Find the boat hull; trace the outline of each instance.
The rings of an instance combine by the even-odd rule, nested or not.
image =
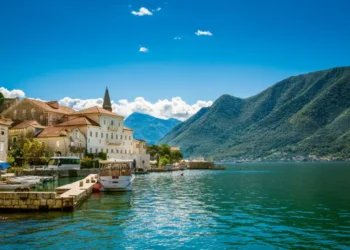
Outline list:
[[[135,177],[134,175],[130,176],[120,176],[116,179],[111,176],[100,176],[99,179],[99,183],[97,183],[94,187],[95,191],[112,192],[132,191],[132,183]]]

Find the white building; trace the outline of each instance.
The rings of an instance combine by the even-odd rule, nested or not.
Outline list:
[[[150,168],[150,156],[146,154],[146,150],[141,151],[134,148],[133,130],[128,128],[124,127],[124,117],[112,112],[108,90],[107,88],[105,95],[103,106],[103,108],[97,107],[93,107],[73,113],[68,116],[68,121],[55,126],[61,126],[68,127],[70,126],[78,128],[86,138],[86,148],[88,153],[96,154],[102,152],[106,153],[108,159],[125,159],[136,160],[137,167]],[[143,148],[147,148],[147,145],[143,145]]]
[[[10,119],[7,119],[1,116],[0,117],[0,161],[7,161],[8,153],[8,147],[9,129],[8,129],[12,122]]]

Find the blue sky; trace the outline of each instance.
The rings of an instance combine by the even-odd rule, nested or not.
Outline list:
[[[0,4],[0,86],[10,90],[15,88],[23,90],[27,96],[49,100],[60,99],[66,96],[81,99],[102,97],[105,86],[109,87],[112,99],[116,100],[125,99],[132,100],[138,97],[143,97],[150,102],[178,96],[188,103],[194,103],[198,100],[214,100],[224,93],[242,97],[248,97],[289,76],[332,67],[350,65],[350,1],[344,0],[321,1],[305,0],[266,1],[202,0],[107,0],[103,1],[75,0],[2,0]],[[153,15],[138,16],[130,13],[138,10],[142,7],[147,8]],[[195,36],[197,30],[212,32],[212,36]],[[148,49],[147,53],[138,52],[142,46]],[[174,37],[182,37],[176,41]]]

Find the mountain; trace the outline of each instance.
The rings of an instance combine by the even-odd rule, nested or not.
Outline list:
[[[155,144],[171,130],[175,126],[182,122],[172,118],[167,120],[156,118],[152,116],[135,112],[128,117],[127,118],[124,123],[126,126],[134,130],[134,138],[139,139],[145,140],[149,145]]]
[[[209,158],[222,159],[245,157],[256,159],[262,157],[268,158],[298,155],[336,156],[345,157],[350,157],[350,67],[340,67],[292,77],[279,82],[253,97],[243,99],[224,94],[209,108],[204,108],[191,118],[173,128],[171,132],[162,139],[160,143],[167,143],[179,145],[185,156],[205,156]]]

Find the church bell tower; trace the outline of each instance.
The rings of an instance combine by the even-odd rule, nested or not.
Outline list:
[[[106,86],[105,96],[104,94],[103,109],[113,112],[112,111],[112,107],[109,94],[108,88]]]

